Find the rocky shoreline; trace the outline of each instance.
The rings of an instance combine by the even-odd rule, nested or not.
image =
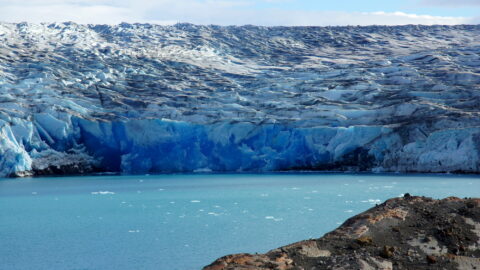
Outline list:
[[[238,254],[225,256],[206,266],[203,270],[276,269],[314,270],[327,269],[480,269],[480,198],[467,198],[463,199],[451,197],[440,200],[406,194],[404,197],[391,199],[349,219],[338,228],[318,239],[306,240],[272,250],[264,254]]]

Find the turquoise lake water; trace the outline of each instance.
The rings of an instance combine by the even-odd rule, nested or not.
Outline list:
[[[442,198],[447,196],[470,197],[480,197],[480,176],[431,175],[309,174],[269,174],[254,175],[242,174],[230,175],[224,174],[206,175],[167,175],[99,176],[10,179],[0,180],[0,269],[12,270],[17,269],[83,269],[148,269],[181,270],[198,269],[223,255],[242,252],[262,252],[303,239],[316,238],[337,227],[348,218],[390,198],[400,196],[404,193]]]

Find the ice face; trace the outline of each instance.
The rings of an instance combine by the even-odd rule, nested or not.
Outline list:
[[[16,24],[0,23],[0,157],[0,176],[30,172],[41,174],[109,171],[135,173],[166,172],[310,170],[340,170],[444,172],[448,171],[479,172],[480,126],[479,106],[480,102],[480,26],[318,27],[226,27],[183,24],[163,26],[145,24],[95,25],[80,25],[73,23],[45,24]]]

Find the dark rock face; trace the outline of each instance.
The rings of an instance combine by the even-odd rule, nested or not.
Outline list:
[[[206,270],[267,269],[309,269],[313,270],[328,269],[480,269],[480,199],[462,199],[451,197],[441,200],[408,195],[402,198],[391,199],[386,202],[349,219],[337,229],[318,239],[303,241],[275,249],[265,254],[239,254],[222,257],[203,269]]]

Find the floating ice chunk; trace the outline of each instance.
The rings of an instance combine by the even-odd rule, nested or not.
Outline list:
[[[360,202],[365,203],[376,204],[381,203],[381,200],[379,199],[370,199],[366,200],[363,200]]]
[[[199,203],[202,201],[198,200],[192,200],[189,202],[194,203]]]
[[[138,233],[141,231],[137,229],[138,230],[128,230],[129,233]]]
[[[111,195],[115,194],[115,192],[107,191],[97,191],[95,192],[91,192],[92,195]]]
[[[272,219],[273,221],[274,217],[275,216],[265,216],[265,219]]]

